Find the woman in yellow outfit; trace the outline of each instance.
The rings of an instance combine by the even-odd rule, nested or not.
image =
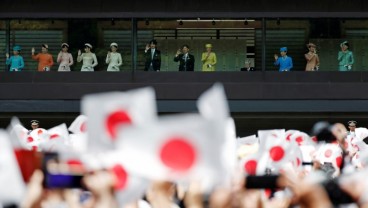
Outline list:
[[[210,44],[206,44],[205,46],[206,48],[206,52],[202,53],[202,59],[201,59],[203,63],[202,70],[203,71],[215,71],[215,66],[217,62],[216,55],[214,52],[211,52],[212,49],[212,45]]]

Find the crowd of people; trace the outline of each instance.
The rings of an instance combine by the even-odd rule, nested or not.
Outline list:
[[[351,121],[347,122],[349,130],[341,123],[331,124],[324,122],[317,122],[310,134],[296,130],[259,130],[258,134],[240,138],[236,137],[234,121],[230,117],[223,88],[217,84],[199,97],[197,104],[199,113],[158,116],[155,107],[154,91],[150,88],[143,88],[120,93],[114,92],[89,95],[82,99],[82,114],[68,127],[64,124],[45,130],[37,119],[31,121],[32,130],[28,130],[16,119],[10,123],[8,140],[3,132],[0,132],[0,167],[8,167],[0,172],[0,201],[3,205],[12,202],[24,207],[110,207],[145,208],[212,207],[216,208],[247,207],[288,207],[295,206],[316,208],[334,207],[342,205],[352,207],[368,207],[368,183],[365,179],[368,173],[368,128],[357,128],[357,122]],[[6,155],[7,146],[16,152],[20,170],[16,170],[11,155]],[[26,184],[26,188],[22,189],[22,182],[13,180],[20,171]],[[29,168],[38,158],[42,158],[43,163],[29,172]],[[19,201],[11,201],[8,192],[19,195]],[[15,192],[11,192],[10,186],[19,188]],[[12,180],[3,178],[10,175]]]
[[[146,46],[144,51],[145,65],[144,71],[160,71],[161,67],[161,52],[157,48],[157,40],[151,40]],[[179,62],[178,65],[179,71],[194,71],[195,61],[195,57],[190,52],[190,47],[187,45],[183,45],[176,53],[173,60],[175,62]],[[78,52],[77,61],[82,63],[81,71],[94,71],[94,68],[99,64],[96,55],[91,51],[93,46],[86,42],[83,54],[80,49]],[[35,49],[32,47],[32,59],[38,61],[38,71],[49,71],[54,64],[53,57],[48,51],[49,48],[47,44],[42,44],[41,53],[35,54]],[[340,44],[341,51],[338,52],[339,71],[351,71],[354,63],[354,57],[352,51],[349,50],[349,43],[345,41]],[[121,54],[117,51],[118,47],[118,43],[110,43],[110,49],[106,56],[107,71],[120,71],[120,67],[123,63]],[[212,44],[205,44],[206,52],[203,52],[201,57],[202,67],[201,71],[208,72],[216,71],[217,58],[216,53],[212,51]],[[63,43],[60,48],[62,48],[57,57],[57,63],[59,63],[58,71],[71,71],[71,67],[74,63],[73,56],[68,52],[69,46],[67,43]],[[20,53],[21,51],[21,46],[13,46],[13,55],[6,54],[6,64],[10,67],[9,71],[22,71],[24,68],[24,60]],[[288,47],[280,47],[280,58],[278,54],[273,55],[275,60],[274,65],[279,67],[279,72],[287,71],[291,71],[293,67],[293,62],[291,57],[287,55]],[[307,62],[305,69],[305,71],[318,71],[320,63],[315,44],[312,43],[307,44],[308,52],[304,56]],[[252,67],[251,61],[246,59],[240,71],[256,71],[255,67]]]

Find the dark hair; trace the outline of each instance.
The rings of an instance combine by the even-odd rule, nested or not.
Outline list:
[[[331,124],[325,121],[321,121],[314,124],[311,135],[317,136],[316,137],[318,142],[322,142],[323,141],[329,143],[336,141],[336,140],[335,136],[331,133],[332,126]]]
[[[181,48],[184,48],[185,47],[189,49],[189,46],[185,44],[184,45],[183,44]]]
[[[153,39],[148,43],[151,44],[157,45],[157,41],[154,39]]]

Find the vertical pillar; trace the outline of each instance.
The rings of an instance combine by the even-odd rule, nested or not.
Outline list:
[[[266,69],[266,19],[264,18],[262,18],[262,71],[265,71]]]
[[[10,21],[8,18],[5,23],[6,30],[5,33],[5,48],[6,46],[5,50],[7,54],[8,52],[10,55]],[[8,71],[8,67],[5,63],[5,68],[4,66],[5,71]]]
[[[132,78],[134,81],[134,74],[137,69],[137,44],[138,46],[137,37],[137,18],[132,18],[131,21],[131,39],[132,45],[131,49],[132,59]]]

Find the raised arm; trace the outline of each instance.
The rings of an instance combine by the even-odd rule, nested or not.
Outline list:
[[[7,54],[6,63],[6,65],[10,65],[12,61],[12,57],[9,58],[9,54]]]
[[[106,57],[106,61],[105,59],[106,64],[109,64],[110,62],[110,58],[111,54],[110,51],[109,51]]]
[[[57,63],[60,63],[62,58],[62,52],[60,51],[57,57]]]
[[[202,56],[201,61],[204,62],[206,61],[208,57],[208,53],[202,53]]]
[[[338,61],[341,61],[344,55],[344,52],[340,51],[338,53]]]
[[[78,50],[77,62],[81,62],[83,59],[84,53],[81,53],[81,50]]]

